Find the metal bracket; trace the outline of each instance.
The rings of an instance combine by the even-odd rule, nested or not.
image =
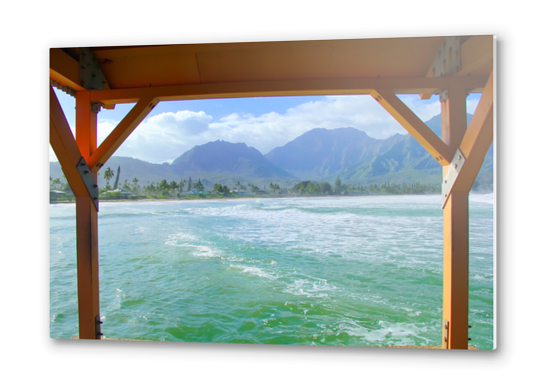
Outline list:
[[[95,318],[95,329],[96,339],[101,339],[101,336],[103,336],[103,333],[101,333],[101,324],[103,324],[104,323],[100,320],[100,316],[98,314]]]
[[[99,205],[98,201],[99,193],[99,189],[90,170],[90,169],[86,163],[85,159],[82,157],[77,165],[77,169],[93,202],[96,206],[96,210],[99,211]]]
[[[459,148],[457,150],[451,162],[446,175],[444,178],[442,185],[442,201],[443,203],[442,208],[444,208],[449,198],[450,192],[460,172],[465,161],[465,157]]]
[[[447,76],[452,76],[461,70],[461,42],[460,37],[445,37],[445,39],[438,51],[433,63],[434,77]]]
[[[103,103],[95,101],[94,101],[90,103],[90,108],[92,112],[98,113],[104,105]]]
[[[433,69],[434,77],[448,76],[452,76],[461,70],[461,38],[456,36],[454,37],[445,37],[444,41],[440,47],[433,61]],[[443,102],[448,99],[448,92],[446,90],[440,92],[440,102]]]
[[[99,63],[92,52],[90,48],[80,48],[79,62],[80,66],[79,75],[79,82],[81,86],[88,90],[103,90],[106,83],[105,78],[103,74]]]
[[[439,100],[441,103],[447,100],[448,98],[448,90],[444,90],[440,92],[439,96]]]
[[[449,340],[450,324],[448,320],[445,320],[444,329],[445,327],[446,332],[446,336],[444,336],[444,340],[446,347],[447,350],[449,345]]]

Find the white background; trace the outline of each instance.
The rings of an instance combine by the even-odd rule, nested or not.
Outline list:
[[[456,380],[494,382],[515,379],[519,382],[537,380],[541,354],[538,350],[541,314],[540,283],[541,259],[539,214],[540,171],[537,167],[540,154],[541,124],[539,116],[540,67],[539,14],[533,1],[496,2],[492,1],[387,1],[357,2],[277,1],[261,3],[250,1],[152,2],[121,1],[111,2],[77,2],[61,1],[6,3],[2,7],[0,68],[2,72],[0,158],[2,166],[0,272],[1,377],[4,382],[131,382],[312,382],[451,382]],[[255,346],[206,344],[61,341],[49,339],[48,231],[48,51],[51,47],[109,45],[360,38],[472,34],[495,34],[498,38],[498,312],[498,347],[496,351],[475,352],[284,346]]]

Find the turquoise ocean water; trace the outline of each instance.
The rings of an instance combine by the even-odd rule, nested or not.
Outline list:
[[[189,201],[100,203],[99,217],[100,297],[103,337],[169,341],[359,346],[440,345],[442,306],[442,216],[440,195],[424,196],[383,196],[231,200],[227,201]],[[481,349],[493,349],[494,280],[493,239],[493,195],[471,195],[470,200],[470,343]],[[75,235],[75,208],[73,204],[50,204],[50,334],[52,338],[70,338],[78,334]]]

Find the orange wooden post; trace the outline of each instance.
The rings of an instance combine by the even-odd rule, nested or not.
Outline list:
[[[98,254],[98,211],[90,196],[76,196],[76,221],[77,255],[78,297],[79,321],[79,339],[100,339],[99,283]],[[78,92],[76,96],[76,141],[82,156],[88,161],[96,147],[97,139],[97,112],[92,111],[89,92]],[[97,181],[97,173],[92,171],[95,181]]]
[[[452,192],[444,208],[444,227],[443,300],[443,333],[442,342],[443,348],[452,349],[468,349],[468,310],[469,288],[468,282],[469,274],[469,231],[468,208],[468,191]],[[466,89],[460,86],[450,84],[447,93],[447,99],[441,102],[442,120],[442,139],[450,148],[454,152],[458,149],[467,129],[466,102]],[[449,166],[443,166],[443,178],[447,173]]]

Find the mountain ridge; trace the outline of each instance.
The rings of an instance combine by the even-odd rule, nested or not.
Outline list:
[[[212,188],[213,183],[232,185],[238,182],[268,185],[271,181],[287,188],[302,180],[324,181],[333,182],[339,176],[344,183],[359,184],[405,183],[420,182],[426,184],[440,184],[442,180],[441,165],[409,134],[396,134],[385,139],[370,138],[367,133],[352,127],[332,129],[314,128],[280,147],[275,148],[264,155],[253,147],[249,147],[244,143],[234,143],[218,140],[195,146],[178,157],[171,163],[155,164],[128,157],[113,156],[105,165],[115,171],[121,166],[120,184],[125,180],[131,182],[134,177],[139,179],[141,187],[150,182],[157,183],[163,179],[179,181],[191,177],[193,181],[201,178],[207,188]],[[479,184],[488,187],[493,185],[493,145],[487,155],[479,176]],[[430,119],[425,123],[441,138],[440,114]],[[58,162],[51,162],[50,167],[50,177],[57,178],[62,175]],[[100,172],[99,185],[104,186],[103,172]]]

